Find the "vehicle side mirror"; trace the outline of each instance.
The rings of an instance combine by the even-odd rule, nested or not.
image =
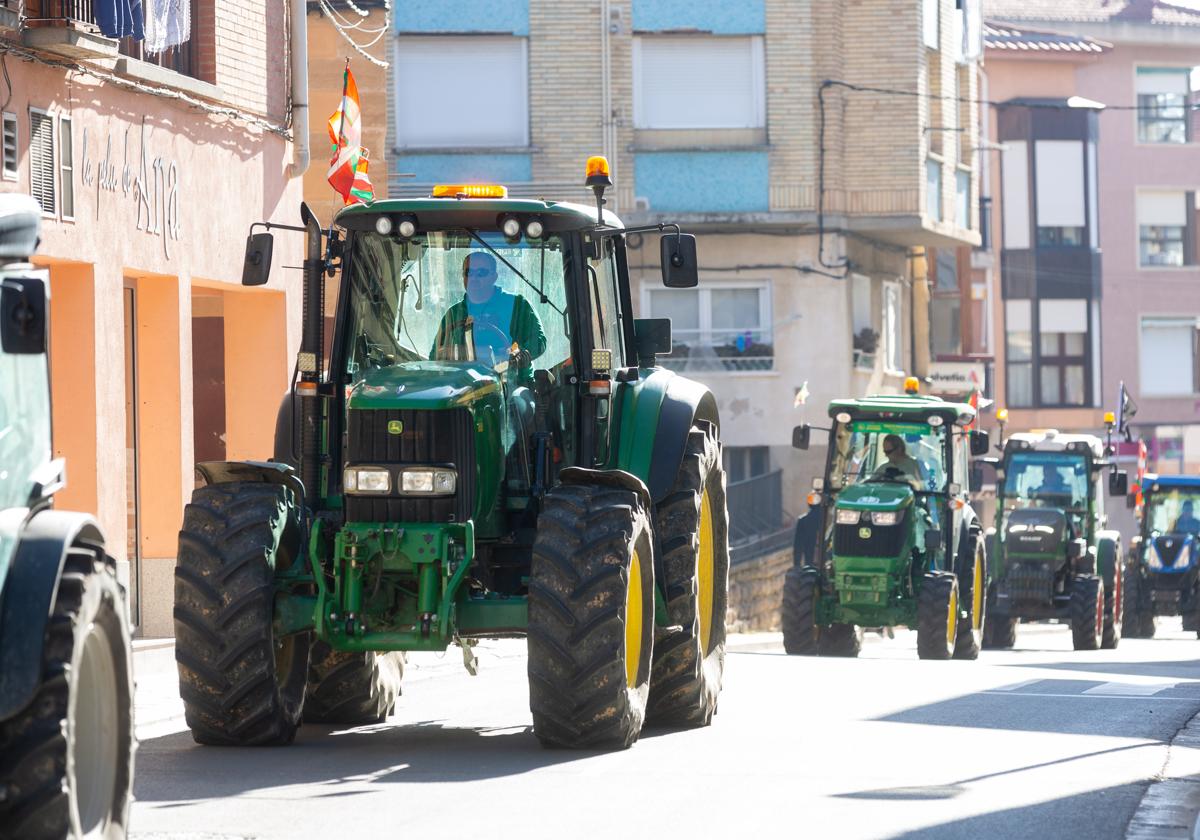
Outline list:
[[[660,261],[664,286],[671,288],[691,288],[698,285],[698,268],[695,236],[690,234],[668,234],[662,236],[660,242]]]
[[[638,366],[643,367],[654,367],[657,355],[669,355],[672,350],[672,339],[671,320],[667,318],[650,318],[648,319],[635,319],[634,324],[635,343]]]
[[[269,232],[265,232],[250,235],[247,239],[242,278],[242,286],[259,286],[264,285],[268,282],[272,260],[273,246],[273,234]]]
[[[974,430],[969,434],[970,448],[970,452],[972,456],[980,457],[988,454],[990,447],[990,438],[989,433],[985,430]]]
[[[1109,492],[1111,496],[1125,496],[1128,492],[1128,476],[1126,472],[1122,470],[1114,470],[1109,477]]]
[[[810,424],[802,424],[793,428],[792,443],[793,448],[802,450],[806,450],[810,447],[811,429]]]
[[[47,352],[46,289],[43,279],[31,277],[5,277],[0,292],[0,345],[7,354],[43,354]]]

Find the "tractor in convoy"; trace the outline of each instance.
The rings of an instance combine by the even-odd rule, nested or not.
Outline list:
[[[1121,638],[1125,596],[1120,532],[1105,529],[1103,472],[1109,471],[1108,489],[1116,497],[1127,492],[1127,476],[1108,459],[1106,443],[1094,435],[1047,432],[1015,433],[1002,443],[1002,457],[985,459],[997,469],[997,496],[993,559],[993,581],[988,592],[988,626],[984,641],[985,648],[1013,648],[1019,620],[1057,620],[1070,623],[1075,650],[1115,648]]]
[[[1200,476],[1146,474],[1141,482],[1142,501],[1138,535],[1132,538],[1125,575],[1126,603],[1125,636],[1151,639],[1155,632],[1156,616],[1180,615],[1184,631],[1195,631],[1200,638],[1200,583],[1198,579],[1200,539]]]
[[[905,626],[917,630],[917,652],[921,659],[977,659],[985,626],[985,601],[988,569],[981,523],[967,501],[969,455],[988,451],[988,433],[970,429],[976,414],[971,406],[919,395],[916,378],[907,380],[904,395],[882,395],[832,401],[828,409],[832,422],[824,476],[815,480],[809,502],[819,508],[817,547],[809,561],[791,568],[785,576],[782,610],[783,645],[790,655],[858,656],[863,628]],[[810,445],[811,427],[796,427],[792,444],[803,449]]]
[[[28,263],[38,242],[42,209],[30,196],[11,193],[0,196],[0,836],[37,840],[67,837],[123,838],[128,830],[135,744],[130,634],[125,594],[97,523],[89,515],[53,509],[54,494],[65,486],[64,462],[52,457],[48,349],[49,273]]]
[[[699,727],[711,723],[723,677],[728,562],[727,517],[716,400],[707,389],[655,364],[672,346],[669,319],[634,320],[625,237],[635,231],[660,233],[662,279],[669,288],[697,285],[696,240],[670,224],[627,229],[602,203],[611,181],[606,160],[589,158],[585,177],[596,206],[512,198],[498,185],[440,185],[427,197],[347,206],[325,231],[305,206],[301,213],[306,243],[302,334],[294,386],[280,407],[273,462],[204,463],[181,529],[175,595],[178,670],[188,725],[200,744],[288,744],[304,721],[372,722],[386,715],[399,687],[398,653],[461,647],[469,671],[476,667],[472,647],[480,638],[526,637],[533,732],[545,746],[623,748],[637,740],[646,720]],[[272,260],[269,226],[249,238],[243,283],[264,284]],[[331,336],[325,336],[326,295],[337,295]]]

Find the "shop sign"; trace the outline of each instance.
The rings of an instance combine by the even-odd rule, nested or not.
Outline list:
[[[969,394],[974,391],[983,391],[985,375],[983,363],[969,362],[931,362],[927,377],[932,391],[938,394],[958,396]]]
[[[149,129],[143,121],[140,132],[140,148],[131,162],[130,137],[133,127],[126,127],[123,134],[119,176],[112,134],[105,135],[103,156],[97,161],[92,160],[93,152],[88,127],[83,130],[81,177],[84,187],[95,188],[97,216],[101,211],[101,197],[105,192],[115,194],[119,191],[124,199],[132,198],[136,206],[136,229],[159,237],[162,241],[165,258],[171,259],[170,243],[180,239],[179,170],[177,161],[161,156],[150,158],[148,139]]]

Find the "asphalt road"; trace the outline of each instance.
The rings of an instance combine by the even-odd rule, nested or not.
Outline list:
[[[530,734],[522,642],[493,642],[482,649],[480,676],[468,676],[455,653],[414,658],[396,714],[384,725],[351,729],[306,726],[291,747],[260,749],[205,748],[194,745],[179,719],[170,670],[144,675],[139,686],[140,736],[132,836],[140,838],[466,837],[507,838],[712,837],[961,838],[1121,838],[1148,784],[1163,768],[1170,739],[1200,708],[1200,640],[1164,619],[1155,640],[1123,640],[1117,651],[1073,652],[1067,627],[1022,624],[1016,651],[985,652],[977,662],[921,662],[916,659],[914,635],[904,631],[891,640],[870,636],[859,660],[787,657],[773,635],[740,641],[728,655],[725,688],[712,727],[696,731],[648,730],[631,750],[607,754],[544,750]]]

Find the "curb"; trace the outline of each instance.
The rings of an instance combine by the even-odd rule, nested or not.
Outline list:
[[[1200,840],[1200,714],[1196,714],[1169,743],[1163,769],[1149,786],[1126,829],[1126,840]]]

